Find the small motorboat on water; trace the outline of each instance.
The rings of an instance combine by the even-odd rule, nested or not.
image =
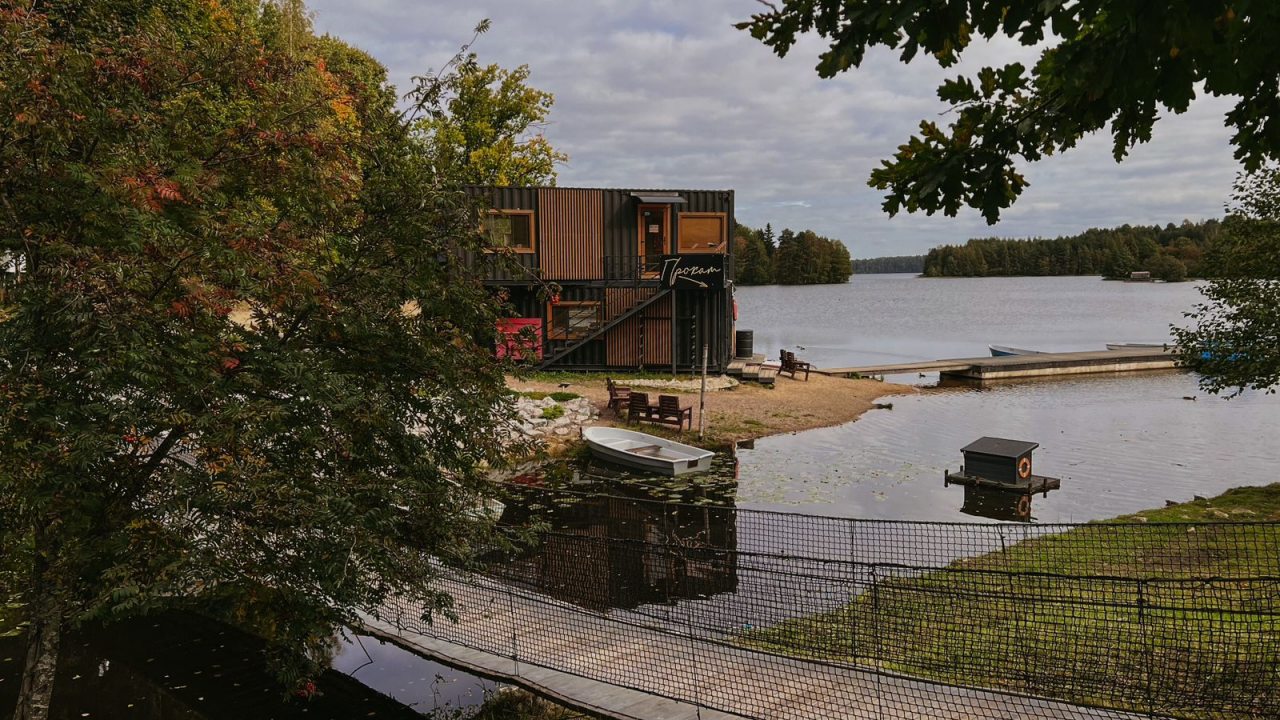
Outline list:
[[[997,357],[1021,355],[1043,354],[1043,352],[1032,350],[999,345],[989,345],[989,349],[993,357]]]
[[[710,469],[713,452],[641,432],[611,427],[588,427],[583,430],[582,434],[593,454],[598,458],[639,469],[673,476]]]
[[[1167,343],[1106,343],[1106,348],[1113,351],[1124,350],[1135,350],[1158,349],[1168,350],[1173,347]]]

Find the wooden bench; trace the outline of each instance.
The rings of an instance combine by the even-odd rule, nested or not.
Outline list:
[[[797,359],[794,353],[782,349],[781,354],[781,365],[778,371],[778,374],[789,373],[794,380],[798,371],[803,371],[806,382],[811,368],[811,363]]]
[[[621,414],[622,408],[628,406],[631,393],[631,388],[617,385],[611,378],[606,378],[606,382],[609,398],[607,407],[612,410],[617,414]]]
[[[678,396],[660,395],[658,405],[649,404],[647,393],[633,392],[629,394],[627,420],[628,424],[636,421],[640,421],[677,426],[682,430],[686,423],[692,430],[692,407],[680,407]]]

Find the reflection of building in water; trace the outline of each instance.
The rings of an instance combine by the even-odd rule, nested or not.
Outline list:
[[[1003,490],[978,487],[965,487],[963,504],[960,510],[966,514],[1004,521],[1031,521],[1031,495]]]
[[[644,604],[662,604],[734,591],[737,586],[736,553],[736,514],[731,502],[704,506],[673,504],[638,498],[610,496],[572,497],[567,506],[556,508],[547,519],[550,526],[531,548],[498,572],[521,584],[526,584],[559,599],[593,609],[632,608]],[[528,499],[547,501],[534,492]]]

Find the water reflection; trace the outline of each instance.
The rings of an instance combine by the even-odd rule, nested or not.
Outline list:
[[[52,719],[239,720],[244,718],[311,719],[385,718],[392,720],[420,720],[422,715],[338,671],[327,670],[315,680],[319,693],[307,701],[289,697],[274,680],[267,667],[263,641],[225,625],[193,615],[168,613],[158,616],[115,624],[105,629],[88,629],[67,635],[62,644],[50,715]],[[0,709],[6,711],[15,706],[25,645],[24,637],[0,637]]]
[[[489,559],[490,570],[505,579],[592,610],[630,609],[643,605],[659,605],[735,592],[738,582],[736,558],[737,535],[736,482],[733,478],[734,457],[718,457],[711,473],[672,479],[633,475],[596,462],[557,464],[518,476],[506,499],[500,525],[510,529],[538,527],[535,537],[509,556]]]
[[[1030,522],[1032,518],[1031,512],[1032,494],[1013,492],[998,489],[964,486],[963,503],[960,509],[964,514],[1002,521],[1019,522]]]

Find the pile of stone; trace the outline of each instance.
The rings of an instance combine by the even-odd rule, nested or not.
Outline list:
[[[536,440],[565,439],[578,436],[581,427],[591,423],[598,417],[598,412],[590,400],[581,397],[557,403],[551,396],[536,400],[522,396],[516,401],[517,421],[511,432],[513,437],[523,437]],[[557,406],[563,409],[563,413],[559,418],[549,419],[543,415],[548,409]]]

